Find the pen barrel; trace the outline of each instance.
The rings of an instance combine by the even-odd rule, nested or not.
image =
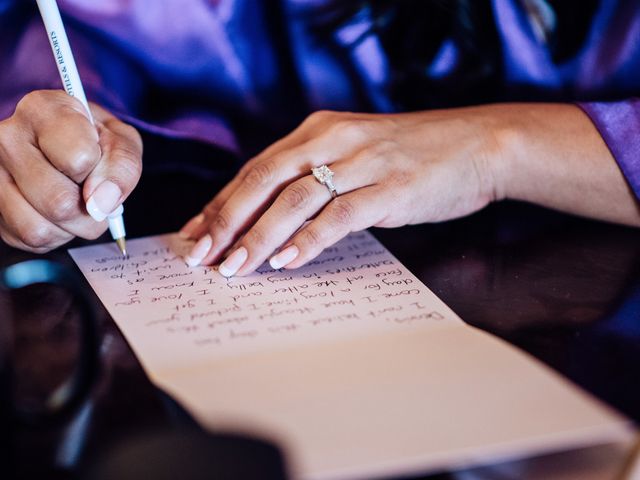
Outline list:
[[[123,214],[124,208],[121,204],[115,211],[110,214],[107,218],[110,232],[114,240],[120,239],[125,237],[126,233],[123,218]]]
[[[92,123],[94,123],[75,62],[57,4],[55,0],[36,0],[46,29],[49,42],[53,52],[56,63],[64,89],[69,95],[78,99],[84,106]]]
[[[90,110],[71,48],[56,0],[36,0],[47,34],[64,89],[67,94],[78,99],[86,109],[88,117],[92,124],[96,124]],[[116,211],[111,213],[108,218],[109,228],[113,237],[124,252],[124,245],[125,229],[122,215],[123,209],[122,204]]]

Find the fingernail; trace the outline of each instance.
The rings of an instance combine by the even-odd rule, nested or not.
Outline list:
[[[89,199],[86,206],[88,212],[95,221],[102,222],[109,214],[115,210],[122,195],[122,192],[116,184],[107,180],[100,184]]]
[[[200,213],[187,222],[178,233],[179,237],[183,239],[189,239],[198,226],[203,223],[205,217],[203,213]]]
[[[192,267],[200,265],[200,264],[211,248],[212,244],[212,239],[210,235],[206,234],[196,243],[189,254],[185,257],[185,261],[188,266]]]
[[[269,261],[270,265],[273,269],[279,269],[293,261],[299,254],[299,250],[297,246],[293,245],[290,245],[275,255],[271,257]]]
[[[240,247],[231,254],[224,262],[219,265],[218,269],[219,273],[225,277],[230,277],[236,274],[238,270],[242,267],[248,257],[248,253],[245,247]]]

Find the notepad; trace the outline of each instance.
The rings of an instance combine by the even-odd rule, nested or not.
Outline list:
[[[266,264],[251,276],[226,279],[213,267],[187,267],[182,258],[192,245],[172,233],[127,241],[129,256],[124,260],[111,243],[74,249],[70,253],[128,341],[151,380],[182,404],[201,424],[212,431],[231,430],[266,437],[283,447],[295,478],[367,478],[412,474],[498,461],[554,451],[625,440],[631,433],[629,422],[528,355],[489,334],[469,326],[427,288],[367,231],[351,234],[304,267],[294,270],[273,270]]]

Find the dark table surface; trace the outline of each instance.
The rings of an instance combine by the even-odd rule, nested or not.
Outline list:
[[[471,217],[441,224],[414,226],[391,230],[373,229],[373,233],[415,274],[467,323],[492,333],[525,350],[636,422],[640,421],[640,230],[581,219],[523,204],[505,203],[494,205]],[[14,437],[17,475],[24,478],[76,478],[97,462],[105,451],[141,432],[173,429],[190,422],[187,415],[149,382],[132,352],[102,306],[94,297],[100,325],[101,370],[89,401],[76,414],[59,423],[37,428],[21,428]],[[37,286],[1,299],[0,312],[13,311],[14,346],[18,397],[34,398],[51,389],[73,364],[78,333],[70,298],[57,288]],[[162,168],[150,169],[125,205],[129,237],[175,231],[209,199],[235,168],[231,161],[221,160],[219,173],[208,177],[178,174]],[[200,146],[160,143],[147,149],[147,156],[188,157],[194,170],[217,153]],[[0,244],[0,267],[35,256]],[[44,256],[74,267],[65,248]],[[89,243],[78,239],[73,246]]]

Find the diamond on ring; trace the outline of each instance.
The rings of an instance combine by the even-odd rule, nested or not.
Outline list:
[[[334,173],[329,167],[325,165],[320,165],[322,166],[312,168],[311,171],[313,175],[319,183],[326,186],[329,190],[333,198],[337,197],[337,192],[332,180]]]

